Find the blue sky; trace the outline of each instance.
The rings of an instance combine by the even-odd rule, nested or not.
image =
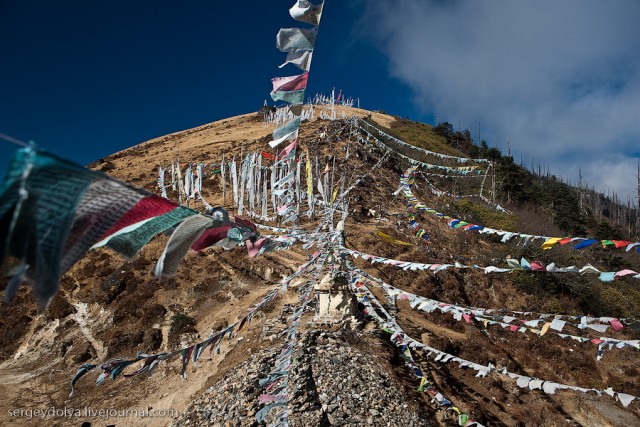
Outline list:
[[[86,163],[148,139],[239,114],[257,111],[269,96],[271,77],[299,74],[300,70],[291,65],[278,70],[286,55],[275,49],[275,36],[280,27],[305,27],[287,14],[293,0],[238,2],[216,1],[102,1],[14,1],[0,1],[0,132],[25,141],[33,140],[40,146],[82,163]],[[330,1],[323,16],[311,70],[307,95],[342,88],[347,96],[361,97],[361,106],[373,109],[385,109],[404,116],[415,115],[409,88],[398,80],[389,78],[386,60],[368,39],[356,35],[361,10],[356,2]],[[3,167],[14,148],[0,140],[0,157]]]
[[[307,94],[342,88],[347,96],[361,97],[362,108],[382,109],[390,113],[431,123],[436,116],[475,131],[480,120],[483,139],[504,149],[509,142],[516,159],[549,165],[552,172],[576,182],[579,167],[587,181],[602,191],[612,187],[622,195],[635,194],[635,171],[640,155],[640,1],[618,0],[614,3],[592,0],[483,1],[401,0],[328,0],[317,40]],[[287,15],[293,0],[237,2],[193,0],[185,2],[154,1],[0,0],[0,131],[23,140],[34,140],[41,146],[84,164],[148,139],[231,116],[257,110],[268,96],[271,77],[299,74],[294,66],[278,69],[286,56],[275,48],[275,35],[280,27],[304,26]],[[0,172],[14,148],[0,141]]]

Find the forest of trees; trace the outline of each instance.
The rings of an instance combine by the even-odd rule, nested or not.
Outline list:
[[[581,177],[576,185],[565,182],[540,166],[527,168],[522,162],[516,163],[510,153],[505,154],[497,147],[491,147],[482,139],[479,145],[474,143],[471,133],[468,129],[455,131],[451,123],[443,122],[434,127],[434,131],[445,139],[449,145],[474,158],[487,158],[493,161],[495,168],[495,201],[518,206],[524,205],[535,210],[539,209],[550,210],[555,224],[568,234],[576,236],[590,235],[599,238],[619,239],[640,237],[640,218],[637,201],[629,197],[624,201],[614,192],[605,195],[588,186]],[[640,198],[640,178],[636,175],[639,185]]]

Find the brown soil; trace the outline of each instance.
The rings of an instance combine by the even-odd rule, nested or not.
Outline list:
[[[188,403],[256,351],[281,344],[261,338],[263,320],[279,315],[283,304],[297,302],[293,291],[277,300],[272,308],[257,316],[238,338],[224,341],[220,355],[202,358],[197,369],[189,368],[187,382],[180,379],[178,358],[162,364],[152,376],[117,380],[94,386],[94,372],[81,379],[72,398],[68,398],[70,380],[81,363],[98,362],[114,356],[134,357],[137,352],[163,351],[198,340],[241,317],[251,306],[306,260],[307,254],[299,247],[250,259],[242,247],[227,252],[218,248],[187,255],[174,278],[157,280],[149,274],[167,239],[163,235],[153,240],[134,261],[123,260],[107,250],[93,250],[63,278],[61,290],[46,310],[39,312],[29,291],[24,287],[10,304],[0,303],[0,425],[78,425],[87,420],[93,425],[144,426],[169,425],[171,418],[126,418],[118,420],[58,418],[35,422],[8,415],[10,410],[47,408],[138,409],[145,408],[186,410]],[[478,363],[490,363],[523,374],[585,387],[607,388],[640,396],[637,350],[608,350],[600,363],[595,360],[595,345],[573,343],[551,335],[540,338],[529,334],[515,334],[495,326],[487,329],[454,321],[450,315],[417,313],[401,300],[398,305],[398,322],[409,334],[431,346]],[[473,233],[452,230],[430,215],[419,216],[419,223],[432,234],[429,247],[414,239],[404,216],[405,203],[401,196],[393,197],[403,165],[391,159],[378,168],[352,192],[346,228],[346,246],[385,257],[424,262],[468,261],[488,265],[490,259],[511,249]],[[599,397],[564,391],[552,396],[518,388],[514,381],[492,373],[488,378],[475,378],[475,372],[453,364],[441,365],[416,352],[415,356],[447,396],[476,419],[488,425],[639,425],[640,405],[636,401],[626,410],[607,396]],[[97,161],[91,167],[156,193],[157,168],[179,157],[182,162],[219,162],[222,158],[265,149],[272,127],[267,127],[254,112],[157,138]],[[413,272],[357,260],[357,266],[399,288],[450,303],[542,311],[546,301],[514,284],[510,275],[484,275],[478,271]],[[333,155],[342,168],[345,147],[350,144],[349,176],[371,170],[382,154],[349,141],[346,132],[329,142],[317,136],[337,124],[320,120],[302,125],[301,140],[324,166]],[[417,383],[398,358],[381,360],[380,355],[387,355],[388,337],[381,333],[371,363],[383,363],[405,382],[408,401],[426,399],[415,391]],[[204,181],[206,201],[233,209],[222,197],[219,177]],[[178,314],[195,320],[191,327],[171,333],[171,321]],[[377,229],[416,246],[395,246],[377,237]],[[389,128],[395,118],[374,112],[371,119]],[[431,194],[419,193],[426,202],[436,202]],[[369,111],[350,109],[349,114],[368,115]],[[591,262],[587,252],[576,264]],[[354,343],[366,350],[369,344]],[[387,300],[376,289],[381,302]],[[434,423],[443,422],[434,414]]]

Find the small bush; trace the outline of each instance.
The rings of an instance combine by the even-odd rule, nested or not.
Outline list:
[[[628,289],[624,291],[613,284],[606,284],[601,287],[597,301],[600,310],[602,310],[603,315],[621,317],[627,317],[636,318],[640,313],[640,293],[636,290]]]
[[[516,229],[517,222],[517,218],[515,215],[499,212],[489,207],[472,202],[468,200],[458,200],[452,204],[459,213],[466,218],[465,221],[484,225],[492,228],[510,231]]]
[[[174,343],[179,341],[179,336],[184,333],[197,332],[195,328],[196,323],[195,319],[183,313],[178,313],[173,316],[171,320],[171,324],[168,337],[170,343]]]

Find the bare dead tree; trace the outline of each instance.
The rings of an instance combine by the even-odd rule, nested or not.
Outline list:
[[[496,184],[495,182],[496,178],[496,174],[495,176],[496,170],[495,166],[492,162],[491,164],[492,174],[492,201],[495,205],[496,201]],[[509,203],[511,202],[510,197],[509,195],[508,199]]]
[[[627,235],[631,237],[631,199],[629,195],[627,195],[627,207],[626,216],[628,229],[627,230]]]
[[[583,192],[582,194],[583,182],[582,178],[581,168],[579,168],[579,173],[578,192],[579,206],[580,214],[584,213],[583,212]]]
[[[637,194],[636,215],[636,236],[640,235],[640,162],[638,163],[637,178]]]
[[[598,222],[602,220],[602,203],[601,196],[600,194],[596,194],[595,190],[595,186],[593,189],[592,187],[592,191],[595,195],[595,209],[597,213]]]

